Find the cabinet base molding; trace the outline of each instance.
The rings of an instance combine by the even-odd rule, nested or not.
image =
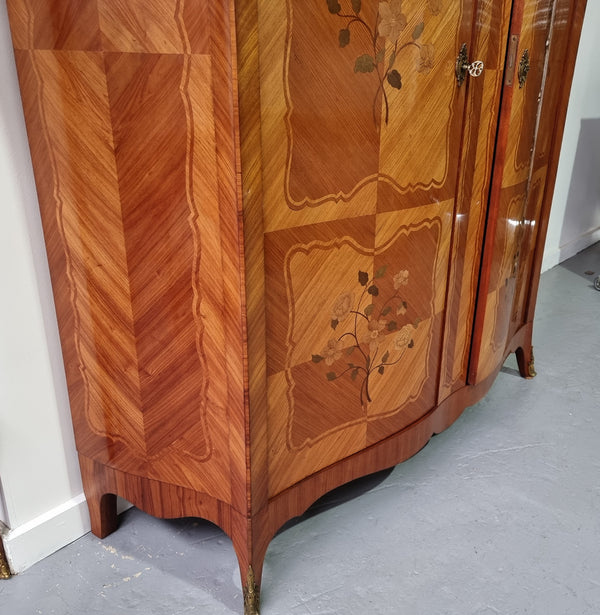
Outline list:
[[[501,363],[495,372],[478,384],[464,387],[455,392],[419,420],[397,433],[308,477],[270,499],[265,507],[254,515],[245,515],[228,504],[204,493],[120,471],[81,455],[80,460],[84,489],[88,503],[93,533],[100,538],[104,538],[118,527],[116,495],[120,496],[148,514],[161,518],[200,517],[215,523],[230,537],[240,565],[240,576],[244,590],[245,615],[259,613],[261,579],[265,554],[270,541],[281,527],[290,520],[303,514],[312,504],[329,491],[361,477],[393,467],[418,453],[434,435],[441,433],[457,420],[464,410],[480,401],[490,389],[502,365]],[[520,356],[530,356],[532,328],[530,323],[518,331],[508,344],[506,356],[513,352]]]

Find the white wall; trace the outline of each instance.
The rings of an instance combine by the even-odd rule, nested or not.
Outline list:
[[[18,572],[87,531],[89,520],[83,498],[74,444],[56,322],[41,228],[9,32],[5,0],[0,0],[0,223],[0,485],[2,492],[2,520],[9,529],[3,540],[13,572]]]
[[[83,498],[69,412],[67,395],[43,241],[10,40],[5,0],[0,1],[0,222],[0,466],[0,518],[9,528],[4,542],[13,572],[20,571],[89,530],[89,520]],[[565,135],[564,157],[559,170],[554,210],[550,225],[544,263],[546,267],[569,255],[566,249],[593,240],[600,224],[598,218],[598,182],[600,165],[596,156],[592,172],[586,175],[586,156],[577,156],[578,143],[584,142],[585,148],[594,148],[597,157],[599,140],[594,144],[580,138],[581,120],[600,119],[600,76],[593,48],[593,27],[600,25],[600,2],[590,0]],[[569,189],[572,169],[583,169],[575,189]],[[595,202],[588,201],[588,195],[595,195]]]
[[[588,0],[567,115],[555,190],[542,267],[543,271],[572,256],[600,239],[600,67],[595,47],[600,26],[600,1]]]
[[[2,491],[1,484],[0,485],[0,531],[2,530],[3,526],[6,526],[6,521],[8,517],[7,513],[6,512],[6,508],[4,504]]]

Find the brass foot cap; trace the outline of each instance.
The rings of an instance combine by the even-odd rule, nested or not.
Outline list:
[[[254,572],[251,566],[250,566],[248,571],[246,587],[244,589],[244,615],[260,615],[260,594],[259,589],[255,582]]]

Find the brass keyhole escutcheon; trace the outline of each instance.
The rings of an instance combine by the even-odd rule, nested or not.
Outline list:
[[[526,81],[527,75],[530,69],[530,59],[529,50],[525,49],[519,62],[518,75],[519,88],[522,89],[524,86]]]
[[[463,43],[456,61],[456,66],[455,71],[457,83],[460,88],[465,79],[467,74],[473,77],[479,77],[482,73],[484,69],[484,64],[481,60],[477,60],[470,64],[468,58],[467,44]]]

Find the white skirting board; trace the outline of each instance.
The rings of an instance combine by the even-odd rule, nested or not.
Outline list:
[[[589,231],[579,236],[574,240],[550,250],[547,245],[544,254],[541,271],[544,272],[575,255],[590,246],[600,241],[600,227]],[[598,267],[600,271],[600,262]]]
[[[18,574],[89,532],[91,527],[85,495],[81,493],[75,497],[17,528],[4,530],[1,537],[10,569],[12,574]],[[130,503],[118,496],[117,501],[117,510],[118,514],[132,507]]]
[[[90,521],[85,496],[81,494],[19,527],[6,531],[2,537],[8,563],[12,573],[17,574],[23,571],[35,563],[90,531]]]

